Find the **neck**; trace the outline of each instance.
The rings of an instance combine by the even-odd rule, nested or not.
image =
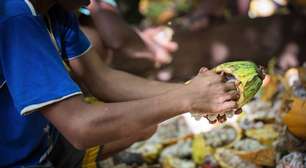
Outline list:
[[[51,7],[55,4],[55,0],[29,0],[33,5],[35,9],[39,14],[43,15],[47,14],[47,13]]]

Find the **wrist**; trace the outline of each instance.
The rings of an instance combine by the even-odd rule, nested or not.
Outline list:
[[[188,94],[185,90],[186,85],[183,85],[181,86],[176,89],[171,91],[170,94],[172,94],[173,99],[175,102],[177,108],[180,113],[183,113],[191,111],[191,100],[188,95]]]

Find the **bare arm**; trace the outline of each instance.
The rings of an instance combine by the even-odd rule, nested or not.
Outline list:
[[[156,91],[160,90],[159,94],[154,96],[154,93],[149,90],[152,88],[143,85],[159,85],[154,83],[152,84],[146,80],[123,73],[121,77],[112,78],[111,75],[118,75],[112,70],[104,65],[97,55],[92,50],[92,55],[84,56],[72,61],[71,65],[73,72],[83,79],[86,85],[90,85],[91,91],[96,91],[99,96],[105,95],[109,98],[119,100],[121,95],[125,99],[130,98],[132,94],[136,100],[117,103],[104,103],[86,104],[81,96],[76,96],[65,100],[42,109],[43,114],[66,138],[69,142],[79,149],[83,149],[97,145],[106,144],[128,138],[131,136],[137,136],[138,133],[150,128],[165,120],[188,111],[194,111],[208,114],[223,113],[237,108],[236,101],[238,93],[228,90],[236,90],[235,85],[230,83],[223,83],[220,76],[210,71],[201,72],[193,79],[189,85],[175,85],[167,84],[156,87]],[[140,97],[147,94],[137,87],[145,89],[152,94],[152,97],[140,99]],[[180,89],[172,89],[175,86]],[[122,77],[126,80],[120,81]],[[115,96],[111,96],[115,92]],[[121,93],[117,90],[120,89]]]
[[[79,149],[83,149],[97,145],[105,144],[127,138],[131,136],[136,136],[137,133],[158,124],[158,123],[188,110],[185,102],[176,99],[178,93],[175,92],[166,94],[157,97],[134,101],[119,103],[96,103],[91,105],[84,103],[81,96],[76,96],[48,107],[42,110],[43,115],[66,137],[69,142]]]
[[[201,112],[205,114],[211,114],[222,113],[234,110],[237,106],[235,100],[240,93],[226,92],[229,90],[235,90],[235,84],[222,84],[221,80],[218,75],[211,72],[206,72],[195,77],[190,84],[179,89],[170,91],[161,95],[150,98],[126,102],[116,103],[105,103],[86,104],[83,100],[81,96],[76,96],[49,106],[42,110],[43,115],[62,133],[71,144],[80,149],[85,149],[97,145],[106,144],[133,136],[146,129],[152,127],[165,120],[188,111],[192,111]]]
[[[127,138],[120,140],[112,142],[103,146],[103,148],[99,154],[98,159],[99,160],[101,160],[106,159],[106,158],[127,148],[137,141],[142,141],[147,139],[151,137],[155,132],[157,128],[158,127],[154,126],[149,128],[134,136],[131,136]]]
[[[114,49],[123,53],[128,56],[133,57],[137,56],[142,57],[153,58],[152,54],[149,50],[144,42],[136,32],[136,31],[131,28],[116,12],[109,10],[105,10],[97,7],[93,7],[91,11],[92,18],[96,26],[96,28],[107,47]]]
[[[87,89],[96,97],[104,101],[125,101],[134,100],[157,96],[179,87],[183,84],[172,84],[149,80],[144,79],[127,73],[109,68],[106,64],[103,63],[101,59],[94,50],[90,50],[86,55],[74,60],[70,61],[70,65],[75,76],[86,85]]]
[[[74,73],[74,75],[78,77],[80,81],[84,82],[87,87],[93,94],[101,100],[118,101],[123,101],[136,99],[140,99],[148,97],[152,97],[163,94],[170,90],[172,90],[182,85],[178,84],[170,84],[147,80],[128,74],[124,72],[118,71],[111,69],[104,64],[99,57],[94,51],[90,51],[87,55],[71,61],[70,64]],[[103,152],[101,157],[106,157],[127,147],[133,143],[137,141],[142,140],[153,134],[155,129],[151,128],[147,129],[143,129],[138,131],[134,134],[131,132],[126,130],[129,134],[130,138],[126,135],[120,136],[107,144],[103,143],[104,147]],[[76,142],[78,146],[84,145],[85,144],[78,145],[80,142]],[[81,128],[86,127],[84,126],[80,126]],[[127,127],[122,126],[123,129]],[[122,118],[126,118],[123,115]],[[112,135],[111,131],[109,134]],[[155,125],[153,128],[157,127]],[[113,119],[114,121],[117,119]]]

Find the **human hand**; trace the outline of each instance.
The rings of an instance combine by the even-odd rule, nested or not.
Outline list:
[[[205,118],[209,121],[210,124],[214,124],[218,122],[221,123],[223,123],[227,121],[227,118],[231,118],[233,114],[234,115],[235,114],[236,115],[240,114],[242,111],[242,109],[241,108],[237,108],[239,109],[235,109],[233,112],[229,112],[224,114],[215,114],[212,116],[208,116],[208,114]]]
[[[157,65],[166,64],[170,63],[172,60],[171,53],[176,51],[178,47],[177,43],[172,41],[173,31],[171,28],[163,27],[157,27],[155,28],[148,28],[143,31],[137,31],[138,34],[142,39],[144,41],[147,48],[150,54],[146,54],[148,55],[144,56],[154,61]]]
[[[189,110],[195,113],[198,113],[204,116],[207,115],[224,114],[227,112],[233,111],[237,109],[237,105],[236,100],[239,99],[239,93],[236,89],[235,83],[224,83],[222,76],[210,71],[206,68],[201,68],[199,74],[187,84],[184,91],[188,98],[190,107]],[[224,118],[220,118],[221,121]]]

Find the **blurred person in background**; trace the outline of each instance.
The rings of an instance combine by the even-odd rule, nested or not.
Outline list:
[[[111,53],[108,51],[115,51],[132,58],[143,58],[148,59],[152,61],[158,65],[167,64],[171,62],[171,53],[177,50],[177,44],[171,40],[172,33],[165,32],[165,27],[156,27],[148,28],[142,31],[132,27],[128,25],[120,15],[119,9],[115,1],[112,1],[112,3],[108,3],[100,0],[91,0],[91,4],[86,8],[82,8],[79,10],[81,14],[80,19],[81,28],[88,37],[92,41],[93,45],[101,55],[107,55],[104,53]],[[103,59],[111,61],[106,58]]]

